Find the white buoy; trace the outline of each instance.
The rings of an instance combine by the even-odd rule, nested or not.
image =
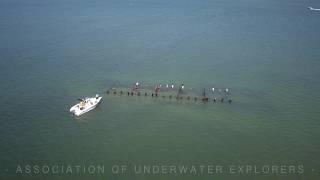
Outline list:
[[[168,86],[170,85],[166,84],[166,88],[170,87]]]
[[[139,82],[137,80],[136,85],[137,86],[139,86]]]
[[[172,84],[171,86],[172,90],[174,88],[174,84]]]

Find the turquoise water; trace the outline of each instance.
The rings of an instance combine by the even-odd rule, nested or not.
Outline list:
[[[279,1],[268,0],[186,1],[73,1],[36,1],[0,0],[0,90],[1,96],[0,115],[0,176],[4,179],[200,179],[316,179],[320,174],[319,145],[320,69],[320,12],[311,11],[306,7],[320,8],[320,3],[316,1],[283,0]],[[146,84],[184,82],[186,86],[200,90],[204,87],[230,88],[233,100],[232,104],[179,103],[174,100],[166,100],[137,97],[119,97],[101,93],[115,84],[126,88],[136,81]],[[137,165],[181,164],[186,165],[213,164],[226,166],[233,165],[304,165],[303,174],[231,174],[225,173],[214,175],[203,174],[147,175],[135,174],[131,171],[120,175],[112,173],[111,167],[118,164]],[[61,174],[55,175],[16,173],[17,165],[105,165],[105,174]],[[79,118],[72,117],[68,111],[78,98],[93,95],[99,92],[103,97],[103,101],[98,108]]]

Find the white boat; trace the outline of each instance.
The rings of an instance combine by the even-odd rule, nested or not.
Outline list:
[[[97,94],[96,95],[95,97],[88,98],[88,97],[84,99],[79,99],[80,101],[81,102],[75,105],[70,108],[70,112],[77,116],[79,116],[95,108],[101,101],[102,97]]]

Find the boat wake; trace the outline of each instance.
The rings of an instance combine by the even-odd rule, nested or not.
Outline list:
[[[320,9],[317,9],[312,7],[308,7],[310,10],[315,11],[320,11]]]

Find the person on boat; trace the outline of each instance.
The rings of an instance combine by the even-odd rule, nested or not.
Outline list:
[[[174,84],[172,82],[171,86],[172,90],[174,88]]]
[[[182,94],[183,93],[184,85],[185,84],[181,84],[180,88],[179,89],[178,94]]]
[[[155,87],[155,91],[157,94],[160,90],[160,85],[158,83]]]
[[[212,89],[212,92],[216,91],[215,90],[214,86]]]
[[[166,88],[169,88],[169,86],[170,85],[166,84]]]
[[[207,102],[209,99],[210,98],[206,97],[206,92],[204,87],[203,94],[202,102],[203,100],[203,102]]]
[[[140,84],[138,81],[135,83],[134,89],[132,90],[137,90],[139,88]]]

